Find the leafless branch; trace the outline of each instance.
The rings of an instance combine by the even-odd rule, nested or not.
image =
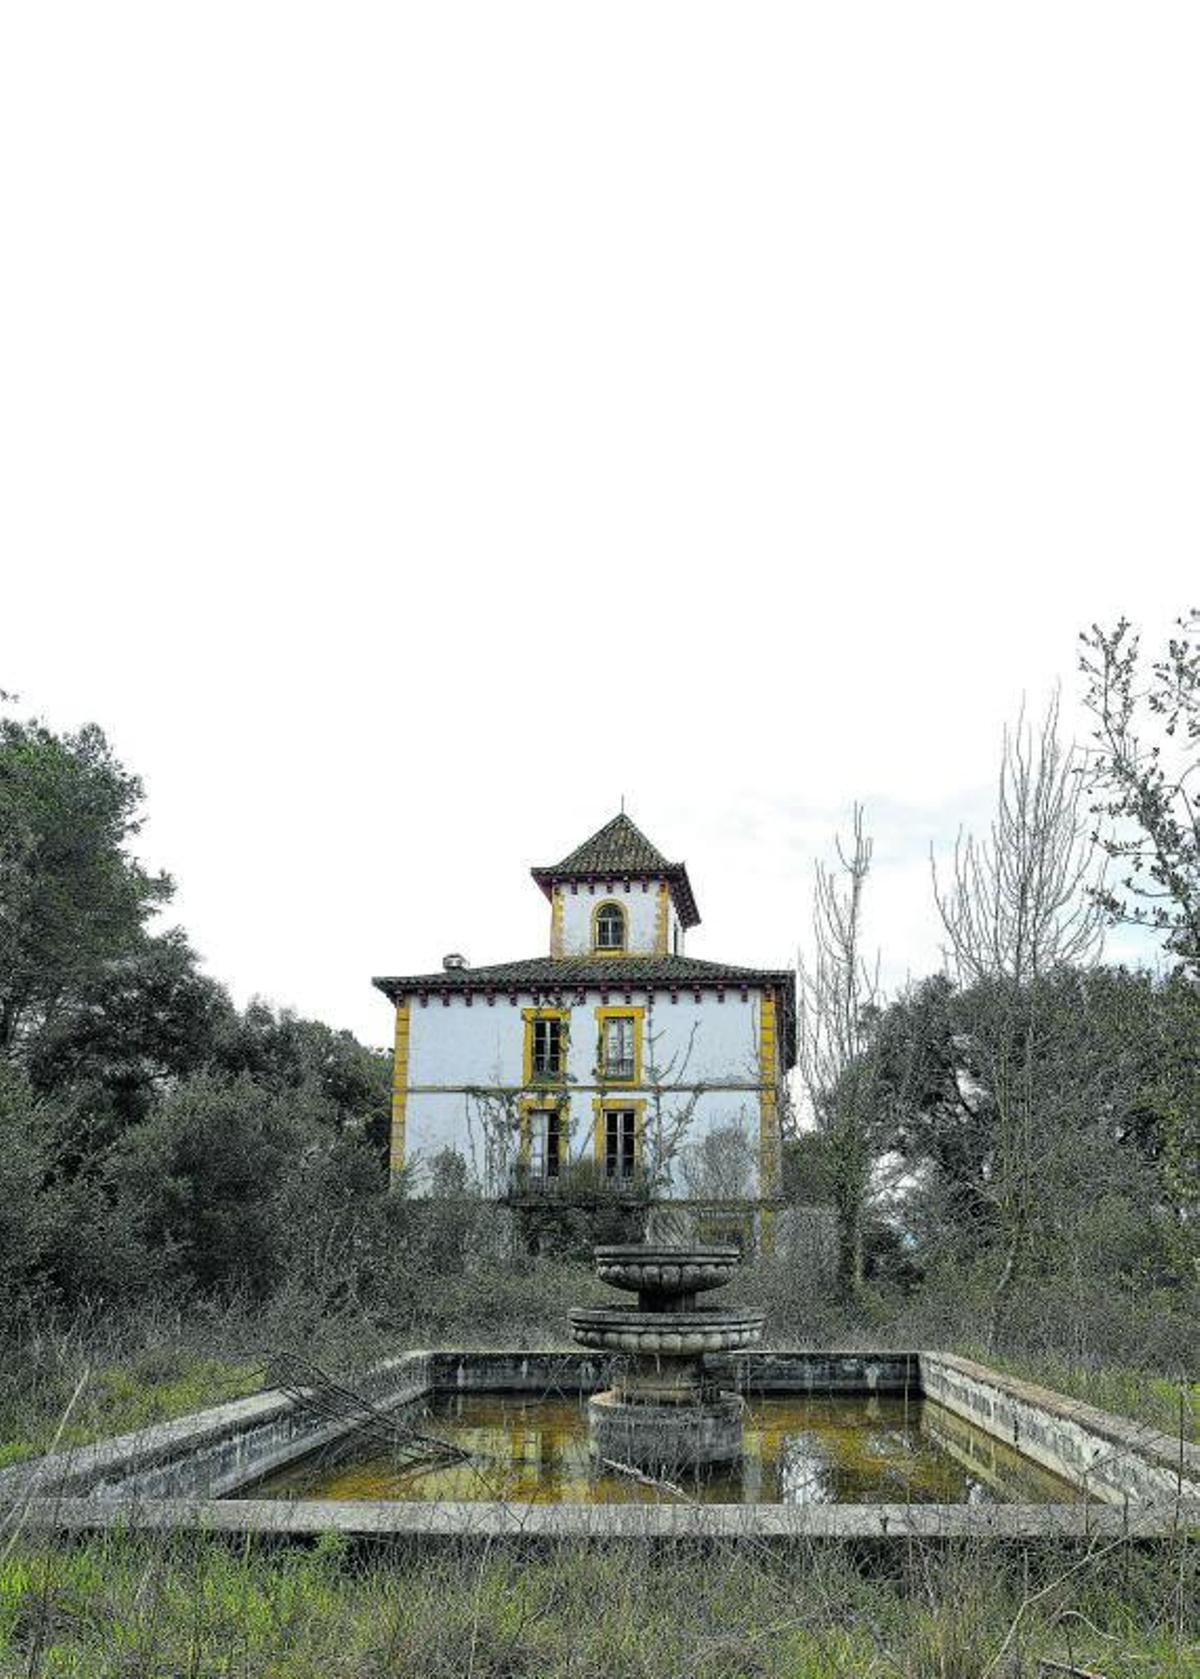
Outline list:
[[[1059,742],[1059,696],[1055,693],[1036,732],[1022,705],[1015,729],[1004,731],[996,813],[986,840],[960,833],[956,843],[951,883],[943,889],[931,855],[935,901],[949,942],[949,952],[961,984],[996,976],[1022,984],[1061,964],[1085,963],[1099,954],[1104,916],[1088,890],[1096,883],[1097,868],[1083,801],[1079,754]]]

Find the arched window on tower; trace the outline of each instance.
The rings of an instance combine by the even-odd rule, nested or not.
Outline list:
[[[609,902],[601,905],[596,912],[595,921],[595,948],[600,951],[623,951],[626,947],[626,923],[624,910],[616,903]]]

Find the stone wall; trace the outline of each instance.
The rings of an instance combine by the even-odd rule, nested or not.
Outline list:
[[[921,1387],[926,1396],[1049,1469],[1110,1504],[1200,1498],[1200,1448],[1164,1435],[1148,1427],[997,1372],[955,1355],[924,1352],[918,1355]]]

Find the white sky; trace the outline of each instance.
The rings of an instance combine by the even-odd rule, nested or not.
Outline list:
[[[46,4],[0,14],[0,683],[61,727],[94,717],[148,786],[145,852],[179,879],[175,916],[240,1001],[256,992],[384,1042],[390,1017],[369,976],[432,969],[453,948],[479,963],[543,952],[548,919],[527,867],[557,859],[626,803],[655,844],[688,862],[704,919],[688,949],[720,960],[786,965],[805,929],[812,862],[859,796],[878,840],[870,922],[893,980],[937,962],[925,853],[988,810],[1002,719],[1060,679],[1074,727],[1076,632],[1126,611],[1154,642],[1199,593],[1200,9],[1187,5],[495,4]]]

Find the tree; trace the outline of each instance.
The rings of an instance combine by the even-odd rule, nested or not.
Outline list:
[[[949,1243],[968,1251],[986,1241],[987,1207],[985,1195],[990,1138],[988,1125],[977,1107],[980,1093],[978,1070],[971,1063],[971,1041],[964,1027],[973,1010],[948,976],[941,973],[910,986],[883,1010],[875,1042],[880,1103],[891,1119],[886,1145],[902,1160],[909,1185],[904,1214],[927,1259]]]
[[[142,784],[115,759],[101,730],[93,725],[60,737],[39,721],[0,720],[0,1057],[25,1057],[40,1032],[50,1028],[113,963],[127,958],[141,946],[149,918],[169,899],[173,888],[167,875],[148,873],[127,849],[138,832]]]
[[[272,1092],[307,1091],[322,1103],[334,1130],[361,1130],[382,1157],[386,1157],[390,1119],[392,1054],[369,1049],[346,1030],[337,1030],[322,1022],[301,1017],[287,1009],[275,1010],[260,999],[253,999],[243,1013],[221,1016],[210,1053],[210,1064],[232,1075],[245,1075]]]
[[[133,1230],[146,1250],[160,1256],[168,1276],[180,1285],[240,1291],[260,1298],[285,1272],[294,1217],[294,1182],[307,1161],[320,1159],[321,1121],[302,1100],[264,1090],[245,1077],[234,1079],[199,1074],[183,1082],[160,1103],[147,1121],[129,1131],[113,1158],[113,1180],[118,1198],[115,1216]]]
[[[816,862],[812,917],[812,954],[808,963],[800,962],[798,994],[798,1067],[817,1128],[827,1141],[831,1186],[838,1231],[838,1282],[847,1299],[855,1300],[862,1290],[864,1267],[864,1222],[879,1129],[873,1032],[880,1008],[878,961],[870,968],[862,955],[862,899],[872,860],[872,841],[865,833],[862,807],[854,805],[852,846],[848,851],[837,838],[838,871]]]
[[[980,1291],[987,1334],[1011,1337],[1022,1313],[1027,1335],[1049,1302],[1069,1313],[1058,1328],[1081,1321],[1089,1299],[1101,1310],[1118,1289],[1175,1291],[1189,1270],[1183,1252],[1189,1233],[1186,1200],[1177,1199],[1170,1140],[1174,1111],[1186,1102],[1189,1075],[1184,1044],[1167,1053],[1174,1006],[1167,985],[1147,973],[1097,966],[1087,969],[1062,967],[1025,984],[1018,999],[1008,981],[994,978],[960,989],[944,975],[921,982],[886,1009],[878,1035],[880,1101],[896,1115],[895,1142],[909,1182],[902,1213],[914,1255],[927,1276],[954,1278],[955,1299],[966,1301]],[[1004,1276],[1016,1242],[1012,1276]]]
[[[1095,865],[1083,812],[1078,754],[1062,746],[1058,736],[1059,700],[1054,696],[1035,736],[1022,707],[1015,730],[1004,729],[996,810],[987,839],[960,834],[956,842],[951,885],[943,891],[932,856],[934,895],[960,983],[988,978],[1005,978],[1019,986],[1059,965],[1089,961],[1099,950],[1103,920],[1086,888]]]
[[[0,1062],[0,1270],[9,1302],[14,1305],[23,1285],[30,1282],[47,1249],[54,1220],[53,1199],[46,1185],[53,1164],[55,1139],[54,1127],[19,1069]]]
[[[998,1269],[991,1291],[987,1329],[989,1345],[999,1336],[1008,1303],[1030,1259],[1041,1174],[1055,1140],[1054,1119],[1066,1093],[1047,1078],[1048,1069],[1062,1065],[1052,1052],[1060,1017],[1048,1007],[1054,989],[1045,983],[1057,972],[1096,956],[1103,922],[1089,889],[1093,867],[1075,751],[1059,744],[1057,696],[1036,733],[1021,711],[1015,731],[1004,730],[996,814],[986,841],[958,838],[950,887],[942,889],[932,860],[935,901],[949,942],[948,956],[960,990],[973,1006],[961,1017],[961,1049],[970,1071],[954,1073],[967,1153],[987,1164],[976,1191],[988,1207],[999,1242]]]
[[[1140,1099],[1133,1118],[1137,1143],[1153,1160],[1159,1173],[1160,1191],[1168,1213],[1169,1244],[1183,1274],[1194,1285],[1200,1285],[1200,996],[1188,974],[1176,972],[1155,987],[1155,1006],[1142,1042]]]
[[[714,1127],[679,1150],[678,1165],[685,1193],[692,1200],[736,1201],[748,1199],[757,1162],[755,1147],[744,1123],[730,1122]]]
[[[179,1080],[214,1063],[219,1045],[237,1030],[239,1018],[222,986],[198,971],[196,956],[181,930],[142,939],[128,954],[110,961],[65,1000],[28,1047],[28,1071],[36,1091],[69,1098],[79,1115],[71,1148],[80,1163],[112,1143],[125,1129],[146,1117],[157,1098]]]
[[[1080,667],[1088,683],[1085,702],[1096,721],[1088,776],[1096,797],[1093,812],[1118,824],[1114,832],[1096,835],[1099,843],[1125,871],[1115,886],[1097,888],[1096,900],[1113,921],[1152,927],[1165,935],[1166,948],[1200,978],[1200,811],[1190,779],[1200,767],[1200,620],[1195,608],[1175,623],[1180,634],[1169,639],[1165,656],[1154,662],[1144,686],[1140,676],[1140,642],[1123,616],[1110,632],[1095,624],[1081,638]]]

